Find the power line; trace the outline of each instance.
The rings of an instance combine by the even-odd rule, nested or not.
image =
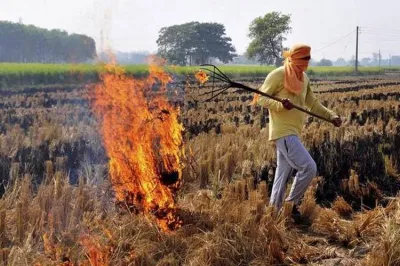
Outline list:
[[[400,31],[395,31],[385,30],[381,29],[383,30],[379,30],[371,29],[361,28],[361,31],[364,32],[377,32],[381,33],[394,34],[400,34]]]
[[[371,40],[363,40],[363,43],[390,43],[388,44],[393,43],[399,43],[400,41],[400,40],[375,40],[369,39]]]
[[[363,27],[359,27],[362,29],[372,30],[383,31],[387,31],[385,32],[391,31],[400,32],[400,29],[393,29],[383,28],[379,28]]]
[[[398,36],[381,35],[371,34],[362,34],[363,38],[363,39],[367,40],[372,39],[391,40],[398,40],[400,39],[400,35]]]
[[[352,31],[344,35],[335,41],[325,46],[315,50],[312,52],[314,53],[318,52],[335,44],[347,37],[351,34],[354,33],[355,30],[352,30]]]
[[[363,34],[376,35],[396,36],[400,36],[400,29],[399,31],[395,30],[390,31],[392,30],[380,29],[375,29],[362,27],[360,32]]]
[[[359,28],[361,27],[357,26],[356,29],[356,47],[355,62],[355,71],[357,74],[358,70],[358,58],[359,54],[358,56],[359,50]]]
[[[391,46],[396,45],[400,42],[400,30],[396,29],[389,29],[385,28],[385,29],[381,28],[361,27],[361,34],[367,38],[362,38],[362,43],[369,44],[382,45],[387,46],[387,45]],[[389,58],[391,58],[393,53],[393,51],[381,50],[379,50],[379,58],[381,58],[381,56],[382,52],[387,53],[389,54]]]
[[[366,41],[371,40],[388,41],[396,41],[400,40],[400,35],[398,36],[394,36],[376,35],[372,35],[370,34],[366,35],[362,34],[363,38],[362,39]]]
[[[368,35],[381,36],[385,36],[400,37],[400,33],[398,34],[383,33],[373,32],[362,32],[361,31],[362,35]]]

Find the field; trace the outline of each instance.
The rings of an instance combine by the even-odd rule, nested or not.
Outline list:
[[[163,232],[152,219],[116,204],[109,178],[108,158],[102,140],[100,125],[91,108],[91,83],[98,81],[98,67],[47,65],[6,65],[0,73],[0,167],[3,196],[0,200],[0,264],[9,265],[297,265],[400,265],[400,202],[398,198],[400,158],[400,75],[386,75],[375,69],[371,75],[349,76],[350,69],[336,69],[338,75],[333,75],[331,69],[311,69],[313,89],[321,101],[344,118],[344,125],[339,128],[309,117],[301,138],[317,164],[319,174],[308,191],[301,206],[301,213],[310,219],[310,225],[295,225],[290,218],[290,204],[285,205],[282,212],[277,213],[267,205],[276,164],[274,144],[268,141],[268,110],[251,104],[252,95],[244,92],[232,90],[209,102],[202,102],[201,94],[210,90],[209,85],[200,86],[194,82],[178,86],[168,94],[175,105],[180,107],[184,128],[185,167],[182,174],[184,182],[176,197],[179,216],[183,223],[182,227],[173,232]],[[222,69],[230,75],[241,79],[254,88],[259,87],[268,68],[243,69],[237,67]],[[198,68],[172,68],[177,74],[188,74]],[[146,73],[146,68],[140,66],[137,71],[127,67],[128,74]]]
[[[13,63],[0,63],[0,89],[4,90],[11,87],[16,88],[32,87],[59,84],[66,84],[89,83],[98,81],[99,74],[103,69],[102,65],[84,64],[55,64]],[[252,78],[256,78],[261,77],[273,69],[273,67],[265,66],[222,66],[222,70],[226,73],[237,78],[241,77]],[[354,67],[310,67],[308,73],[317,76],[326,76],[353,75]],[[146,65],[125,65],[126,74],[138,77],[148,74],[148,69]],[[166,67],[167,71],[175,75],[189,75],[198,70],[198,66],[184,67],[176,66]],[[400,69],[396,67],[389,68],[367,67],[360,67],[360,75],[370,75],[382,73],[383,71],[392,70],[396,71]]]

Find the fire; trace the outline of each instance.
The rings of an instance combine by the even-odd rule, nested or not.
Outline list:
[[[95,86],[93,105],[94,111],[101,119],[101,131],[104,143],[109,159],[109,170],[117,201],[126,206],[137,213],[151,214],[155,215],[161,228],[165,230],[175,229],[180,226],[180,222],[176,215],[176,208],[173,194],[180,188],[182,182],[181,178],[182,164],[180,159],[183,155],[182,125],[179,121],[179,109],[172,106],[165,95],[167,85],[172,79],[160,66],[150,65],[148,78],[136,79],[126,76],[124,70],[114,64],[106,65],[106,70],[101,76],[101,82]]]
[[[251,105],[257,105],[257,102],[260,96],[259,94],[254,94],[253,101],[252,99]]]
[[[195,74],[195,78],[202,84],[203,84],[208,81],[209,77],[204,71],[201,70],[199,71]]]
[[[105,246],[105,247],[101,245],[99,240],[95,238],[87,236],[82,236],[80,242],[82,246],[86,249],[86,255],[88,259],[89,260],[79,265],[98,266],[106,266],[110,265],[110,255],[111,251],[109,247]]]

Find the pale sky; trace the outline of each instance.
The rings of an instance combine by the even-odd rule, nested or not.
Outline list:
[[[167,1],[157,0],[0,0],[0,20],[6,20],[18,22],[20,18],[24,24],[31,24],[50,29],[58,28],[71,32],[85,34],[94,38],[99,49],[101,29],[107,38],[107,43],[113,50],[126,51],[145,51],[155,52],[157,48],[156,40],[159,31],[162,27],[194,21],[207,22],[217,22],[225,25],[227,35],[232,38],[232,42],[238,53],[243,53],[249,44],[248,29],[252,20],[269,12],[276,11],[292,15],[292,32],[288,36],[288,40],[283,44],[287,46],[299,42],[311,45],[313,58],[318,59],[323,58],[334,59],[341,57],[348,59],[355,54],[355,26],[361,26],[360,45],[360,57],[371,57],[373,52],[381,51],[383,58],[387,58],[389,54],[400,55],[400,0],[277,0],[273,1],[265,0],[249,0],[245,1],[233,0],[171,0]],[[324,49],[316,50],[328,46]]]

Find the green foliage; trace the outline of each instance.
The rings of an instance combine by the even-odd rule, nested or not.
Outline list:
[[[0,89],[14,88],[30,86],[61,84],[70,84],[89,83],[98,81],[98,77],[103,68],[103,65],[83,64],[36,64],[30,63],[26,64],[18,63],[0,63]],[[263,78],[275,68],[272,66],[234,66],[220,66],[221,70],[232,78],[242,78],[246,77],[253,78]],[[308,68],[307,73],[312,76],[341,76],[354,74],[354,67],[321,67],[317,66]],[[165,71],[182,76],[188,75],[192,75],[199,70],[199,66],[166,66]],[[145,76],[148,72],[148,65],[125,65],[124,68],[127,74],[131,76],[140,77]],[[395,67],[388,68],[370,67],[360,67],[359,75],[379,74],[386,70],[399,71],[400,69]]]
[[[251,59],[255,59],[262,64],[266,64],[270,65],[275,64],[280,60],[283,48],[282,43],[285,39],[285,35],[291,31],[290,23],[291,21],[290,15],[281,14],[280,12],[272,12],[267,14],[263,17],[258,17],[251,22],[249,29],[250,33],[248,35],[252,40],[247,49],[247,56]]]
[[[10,22],[0,21],[0,62],[35,62],[48,63],[71,62],[83,62],[92,59],[96,56],[95,42],[92,38],[85,35],[75,34],[69,35],[67,32],[59,30],[48,30],[36,27],[32,25],[24,25]]]
[[[98,73],[101,67],[88,64],[51,64],[29,63],[25,64],[17,63],[0,63],[0,89],[11,87],[16,88],[22,86],[47,85],[52,84],[73,84],[96,81],[98,78]]]
[[[24,64],[22,63],[0,63],[0,89],[4,89],[8,87],[17,88],[23,86],[50,85],[55,84],[77,84],[94,82],[98,81],[99,74],[103,69],[103,65],[99,64],[98,65],[90,64],[51,64],[29,63]],[[148,72],[148,65],[128,65],[124,67],[127,74],[133,76],[145,76]]]
[[[195,64],[202,64],[207,63],[210,58],[216,58],[226,63],[232,60],[234,56],[236,56],[234,47],[232,46],[230,37],[226,36],[224,25],[217,23],[207,23],[191,22],[183,24],[165,27],[160,30],[159,37],[157,41],[158,47],[158,52],[160,56],[168,60],[169,63],[178,65]]]

